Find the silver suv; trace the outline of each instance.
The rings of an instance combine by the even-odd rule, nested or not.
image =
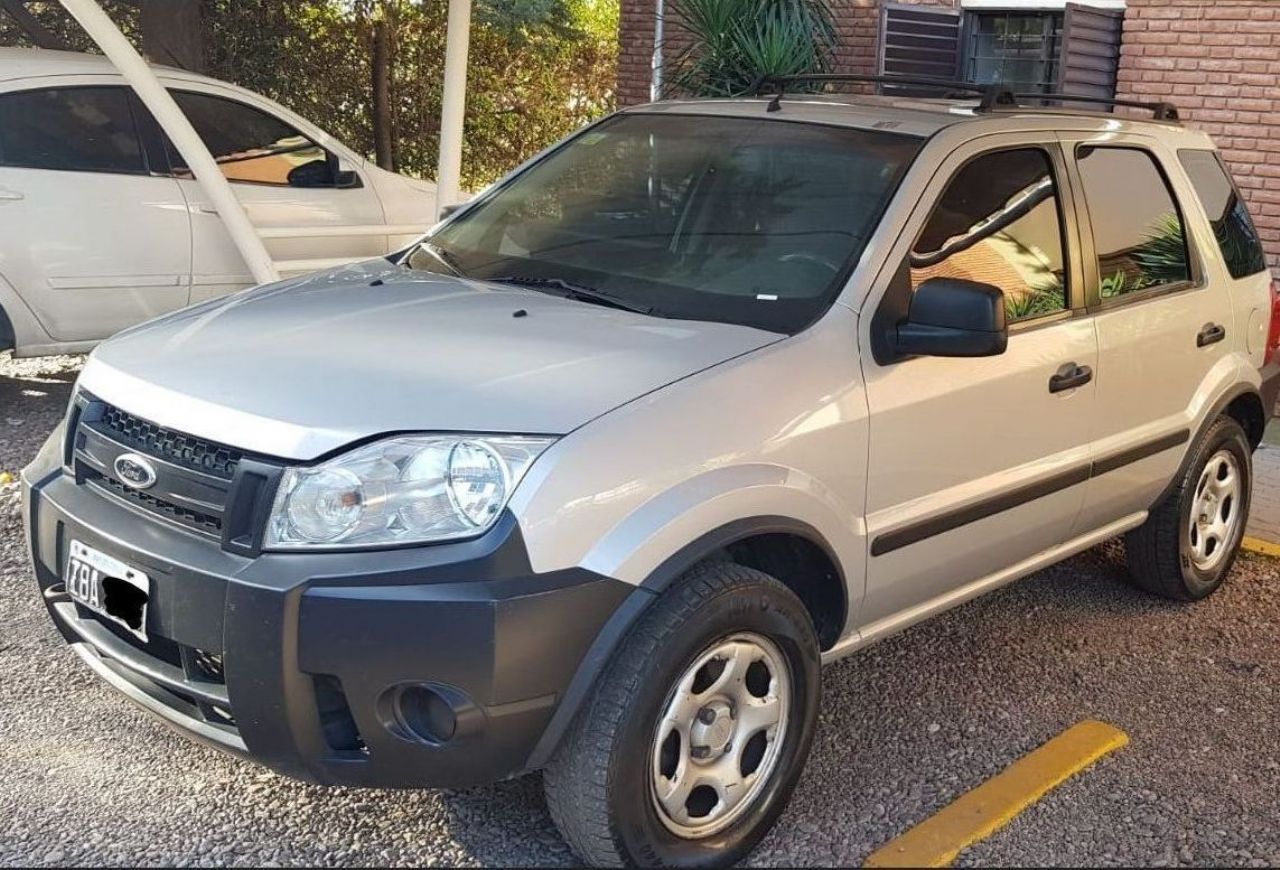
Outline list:
[[[1168,599],[1195,600],[1214,592],[1230,571],[1249,511],[1251,459],[1280,388],[1280,308],[1252,222],[1209,138],[1181,127],[1169,106],[1153,106],[1154,121],[1027,106],[997,87],[976,102],[780,93],[771,99],[671,102],[620,112],[582,131],[517,171],[400,255],[210,302],[135,328],[100,346],[86,365],[64,423],[23,476],[34,569],[53,620],[79,657],[106,682],[188,734],[304,780],[363,786],[465,786],[542,769],[552,815],[577,853],[591,864],[716,864],[742,859],[781,814],[808,754],[819,707],[819,666],[1107,539],[1124,534],[1134,583]]]

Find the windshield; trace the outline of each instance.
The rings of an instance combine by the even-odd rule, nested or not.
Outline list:
[[[579,135],[446,224],[408,259],[410,267],[545,288],[547,279],[558,279],[658,316],[736,323],[784,333],[796,332],[821,316],[839,291],[922,140],[895,134],[773,120],[637,113],[617,116]]]

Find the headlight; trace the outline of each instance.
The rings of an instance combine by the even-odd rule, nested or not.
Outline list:
[[[292,549],[330,547],[371,547],[452,540],[479,535],[491,528],[530,465],[554,440],[543,436],[399,436],[370,444],[316,466],[286,470],[277,493],[266,537],[267,549]]]

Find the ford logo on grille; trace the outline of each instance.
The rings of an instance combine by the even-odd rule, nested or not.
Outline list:
[[[155,468],[145,457],[132,453],[126,453],[117,457],[114,462],[114,470],[119,480],[128,487],[139,490],[144,490],[153,486],[157,481],[157,474]]]

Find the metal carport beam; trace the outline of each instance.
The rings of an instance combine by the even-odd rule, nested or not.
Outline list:
[[[278,280],[278,273],[263,242],[215,160],[185,115],[145,61],[123,34],[94,0],[61,0],[62,4],[84,29],[132,87],[144,105],[149,109],[193,173],[197,182],[210,201],[257,282],[266,283]]]
[[[442,102],[437,179],[437,209],[444,209],[454,205],[459,201],[463,136],[464,130],[467,74],[471,17],[471,0],[449,0],[446,39],[446,50]]]

